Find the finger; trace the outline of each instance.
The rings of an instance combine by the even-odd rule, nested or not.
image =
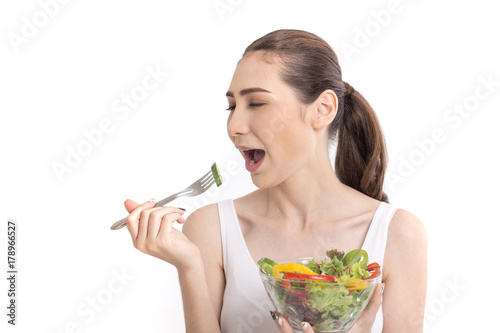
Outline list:
[[[281,316],[276,316],[276,323],[278,327],[282,333],[294,333],[293,329],[285,318]]]
[[[150,219],[150,214],[155,211],[162,208],[158,208],[152,207],[154,208],[147,208],[142,210],[139,217],[138,234],[136,240],[139,244],[145,241],[147,236],[149,224],[151,222]]]
[[[163,218],[168,215],[175,213],[177,214],[179,219],[182,218],[183,211],[177,208],[171,207],[162,207],[155,209],[150,213],[146,239],[151,240],[156,238],[159,232],[162,222]]]
[[[130,199],[126,199],[128,200],[125,200],[124,205],[128,213],[132,212],[139,204],[138,203]]]
[[[161,221],[161,225],[160,225],[157,237],[162,237],[164,238],[169,236],[172,232],[172,228],[173,228],[172,224],[179,219],[182,218],[181,213],[175,212],[170,214],[164,215]]]
[[[183,216],[179,219],[176,221],[180,224],[182,224],[186,222],[186,220]],[[184,214],[186,210],[183,208],[176,208],[179,209],[182,213],[182,215]]]
[[[280,331],[281,332],[286,333],[290,333],[288,332],[295,333],[286,319],[277,315],[277,312],[275,312],[271,311],[271,315],[277,326]],[[302,326],[301,328],[304,333],[314,333],[314,331],[309,323],[305,322],[302,322]]]
[[[129,217],[133,220],[137,220],[139,217],[142,211],[142,210],[150,208],[155,207],[156,203],[153,198],[151,200],[137,206],[130,212]]]
[[[151,201],[149,201],[135,207],[126,218],[126,225],[128,230],[131,235],[134,242],[137,238],[138,233],[139,217],[140,214],[143,209],[154,207],[156,203]],[[133,200],[128,200],[125,202],[126,208],[132,208],[136,204]]]
[[[302,322],[302,331],[305,333],[314,333],[314,331],[309,323],[305,322]]]

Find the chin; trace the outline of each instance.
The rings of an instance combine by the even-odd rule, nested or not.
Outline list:
[[[268,182],[267,182],[262,179],[260,179],[260,177],[253,174],[251,174],[251,178],[254,185],[260,189],[268,188],[271,187]]]
[[[264,189],[273,187],[278,185],[284,181],[284,179],[272,179],[274,180],[267,179],[262,175],[255,174],[251,174],[252,181],[254,185],[260,189]]]

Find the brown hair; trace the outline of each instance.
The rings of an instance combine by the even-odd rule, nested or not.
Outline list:
[[[331,139],[338,137],[337,150],[335,160],[335,172],[341,182],[375,199],[388,202],[388,197],[383,191],[383,184],[387,161],[385,140],[375,112],[363,96],[342,80],[342,75],[336,54],[330,46],[322,39],[314,34],[298,30],[277,30],[258,39],[247,47],[243,56],[251,52],[260,51],[267,55],[278,56],[282,64],[280,75],[284,82],[294,89],[300,101],[307,105],[315,101],[321,93],[328,89],[334,90],[339,100],[339,106],[336,115],[329,128],[329,134]]]

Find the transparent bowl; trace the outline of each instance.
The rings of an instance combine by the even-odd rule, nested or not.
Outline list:
[[[372,296],[375,287],[381,280],[381,273],[374,277],[360,282],[353,282],[337,283],[287,280],[270,276],[260,268],[260,274],[266,290],[277,311],[288,320],[295,332],[302,332],[300,323],[304,321],[309,322],[315,332],[343,333],[348,331],[354,324],[368,303]],[[297,263],[306,264],[315,257],[295,257],[273,260],[278,264]],[[318,263],[323,259],[315,258]]]

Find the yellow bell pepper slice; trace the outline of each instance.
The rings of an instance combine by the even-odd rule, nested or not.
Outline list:
[[[295,263],[288,263],[290,264],[275,265],[273,269],[273,276],[277,278],[282,278],[284,273],[289,272],[296,272],[302,274],[315,275],[319,275],[307,267],[303,265]]]
[[[360,290],[365,289],[368,287],[369,283],[364,281],[360,279],[353,279],[348,281],[346,281],[350,284],[346,284],[345,287],[346,289],[351,290]],[[358,283],[350,283],[353,282],[358,282],[356,281],[361,281]]]

